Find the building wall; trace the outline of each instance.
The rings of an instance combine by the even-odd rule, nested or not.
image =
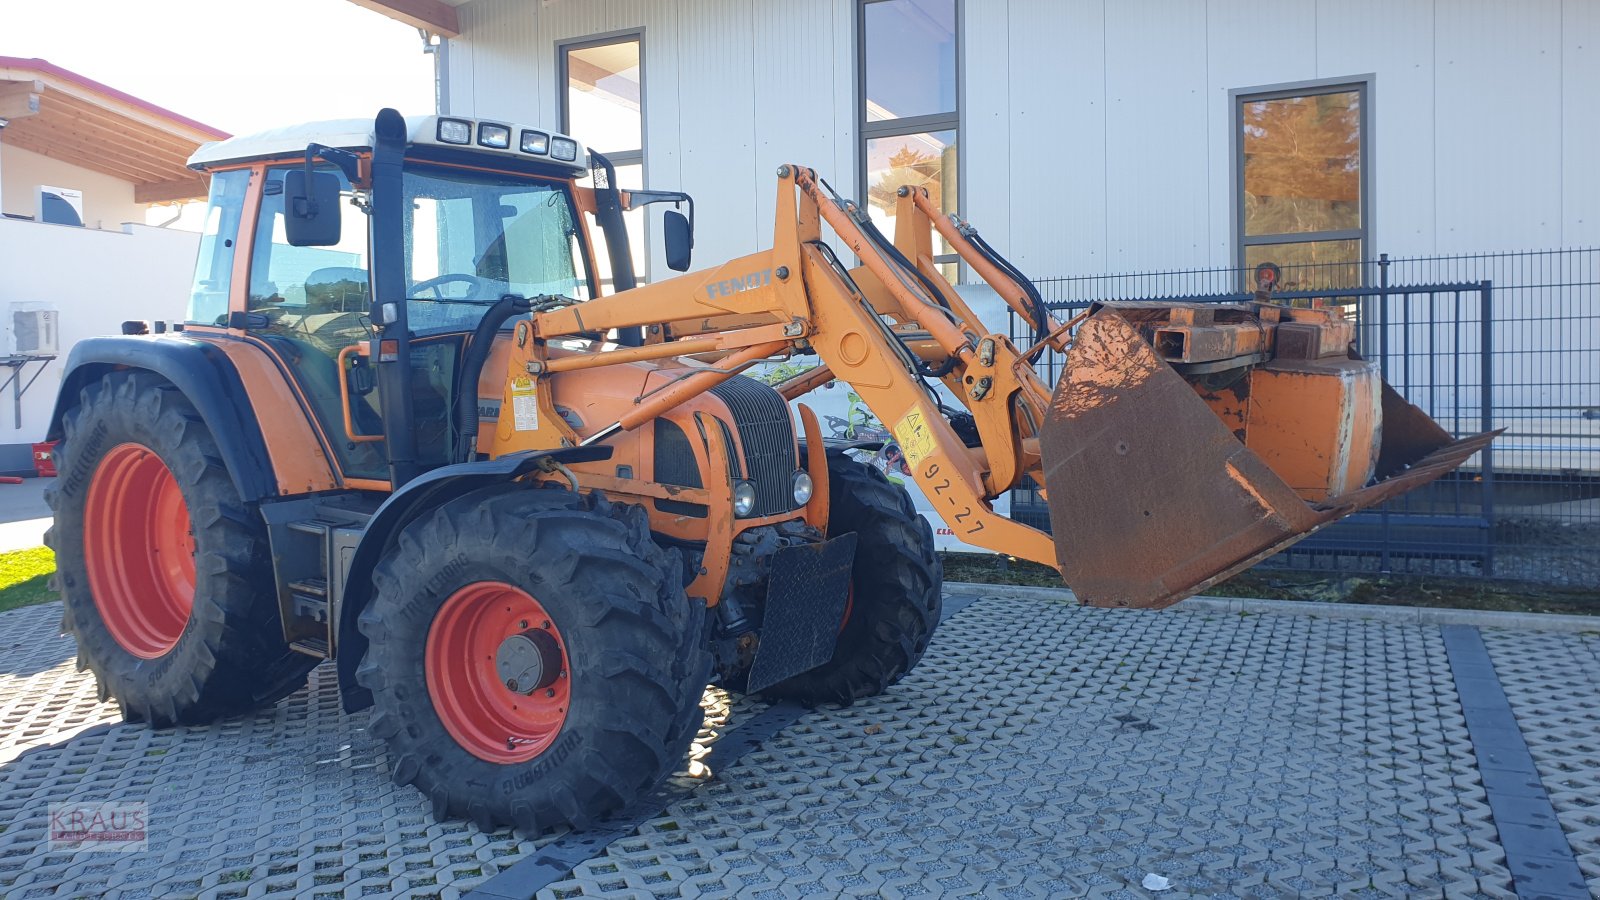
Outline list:
[[[776,186],[774,172],[782,162],[802,162],[830,174],[854,170],[853,7],[849,0],[813,0],[790,4],[749,4],[710,0],[657,3],[634,0],[529,4],[516,0],[478,0],[460,8],[464,39],[450,41],[446,68],[447,110],[464,115],[491,115],[558,126],[561,88],[556,79],[558,43],[625,30],[643,31],[646,186],[690,191],[697,201],[696,259],[703,265],[770,245]],[[661,248],[652,240],[652,271],[663,272]],[[657,222],[663,209],[649,211]]]
[[[83,192],[85,227],[117,230],[126,222],[144,223],[145,207],[134,202],[134,187],[132,183],[13,146],[4,145],[4,132],[0,133],[0,212],[17,215],[34,216],[37,212],[36,188],[40,185],[78,189]]]
[[[1587,0],[1510,2],[1416,0],[962,0],[962,206],[968,217],[1029,274],[1044,276],[1222,265],[1234,260],[1230,91],[1308,80],[1372,75],[1370,250],[1399,256],[1600,244],[1600,173],[1592,149],[1600,143],[1600,6]],[[689,190],[698,200],[698,264],[756,250],[770,241],[774,167],[785,160],[814,166],[844,191],[857,194],[854,0],[796,0],[785,4],[702,0],[662,3],[643,0],[474,0],[460,9],[464,37],[450,42],[444,94],[450,112],[557,123],[556,45],[563,41],[623,30],[643,29],[648,185]]]
[[[182,321],[185,315],[199,234],[130,224],[116,232],[0,219],[0,336],[0,356],[10,352],[13,304],[58,309],[59,353],[23,396],[21,426],[17,427],[9,386],[0,397],[0,473],[31,468],[28,446],[43,439],[72,344],[86,337],[120,333],[121,322],[132,319]],[[30,362],[22,377],[32,377],[39,364]]]

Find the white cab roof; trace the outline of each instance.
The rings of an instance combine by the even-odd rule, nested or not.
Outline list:
[[[289,126],[202,144],[189,159],[188,166],[194,169],[208,169],[224,164],[302,153],[311,142],[341,149],[368,149],[374,145],[374,119],[329,120]],[[521,125],[502,120],[429,115],[405,117],[410,144],[434,145],[500,157],[511,157],[544,162],[576,170],[586,169],[588,161],[584,146],[578,143],[574,160],[555,159],[547,150],[542,154],[525,153],[520,148],[523,132],[549,136],[543,145],[548,149],[557,138],[574,140],[567,136],[545,129]],[[480,124],[504,126],[510,129],[510,148],[503,149],[439,141],[439,120],[470,123],[472,135],[478,136]]]

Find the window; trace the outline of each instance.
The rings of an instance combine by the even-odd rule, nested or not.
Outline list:
[[[225,325],[227,321],[236,243],[245,195],[249,185],[250,171],[243,169],[216,173],[212,176],[205,222],[199,245],[195,274],[187,316],[187,322],[205,325]]]
[[[562,129],[607,158],[616,166],[617,188],[644,189],[642,35],[635,34],[563,45],[561,49],[561,79],[566,84],[562,99]],[[645,279],[648,262],[644,210],[638,209],[624,214],[635,272],[641,284]],[[602,282],[610,285],[610,265],[601,238],[596,237],[596,254]]]
[[[862,171],[869,213],[876,225],[892,240],[897,189],[907,185],[926,187],[933,202],[945,213],[958,210],[958,93],[957,0],[865,0],[859,9]],[[956,280],[958,258],[942,238],[934,234],[936,258],[948,280]]]
[[[405,177],[405,267],[408,280],[408,322],[418,334],[475,328],[487,304],[510,292],[529,297],[548,294],[584,299],[587,279],[579,267],[577,235],[570,195],[559,182],[530,180],[525,177],[474,172],[407,163]]]
[[[366,258],[368,249],[367,216],[352,205],[350,184],[340,173],[342,221],[339,244],[327,247],[294,247],[287,242],[284,211],[284,180],[287,172],[298,166],[273,167],[267,171],[257,223],[250,274],[249,310],[265,312],[274,324],[287,316],[296,319],[328,313],[365,314],[370,303]]]
[[[1368,85],[1362,82],[1236,95],[1235,115],[1238,150],[1236,182],[1239,186],[1236,211],[1239,264],[1248,269],[1271,262],[1283,269],[1282,285],[1284,289],[1347,286],[1360,284],[1360,261],[1365,256],[1370,206],[1367,151]]]

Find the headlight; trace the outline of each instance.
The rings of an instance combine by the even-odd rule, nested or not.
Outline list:
[[[520,148],[524,153],[543,155],[549,153],[549,135],[543,132],[530,130],[522,130],[520,137]]]
[[[733,490],[733,504],[735,515],[739,517],[747,517],[754,511],[756,503],[756,492],[754,484],[748,481],[740,481],[735,483]]]
[[[804,470],[795,472],[792,484],[793,499],[796,506],[802,506],[808,503],[813,494],[814,486],[813,478]]]
[[[482,146],[494,149],[510,149],[511,130],[508,126],[495,124],[484,123],[479,126],[478,143]]]
[[[471,140],[471,122],[457,119],[439,119],[437,127],[437,137],[440,142],[454,144],[468,144]]]
[[[569,161],[575,161],[577,157],[577,142],[569,138],[557,137],[551,140],[551,155],[558,160]]]

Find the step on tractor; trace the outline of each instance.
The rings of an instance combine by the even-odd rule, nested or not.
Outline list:
[[[173,727],[238,715],[296,692],[319,661],[333,660],[344,708],[369,712],[396,782],[417,786],[439,815],[535,831],[586,824],[631,802],[679,766],[700,726],[706,685],[811,703],[847,703],[882,692],[918,664],[940,619],[942,574],[929,526],[900,487],[849,453],[870,445],[828,437],[800,396],[837,379],[880,419],[942,522],[967,544],[1057,567],[1082,603],[1112,607],[1166,607],[1333,521],[1451,471],[1494,435],[1456,440],[1385,384],[1339,310],[1244,304],[1105,302],[1058,322],[1031,283],[971,227],[912,186],[899,190],[891,238],[808,167],[778,166],[772,248],[690,273],[694,204],[685,193],[619,189],[611,163],[565,134],[499,121],[382,112],[374,119],[294,127],[203,146],[190,163],[210,177],[209,209],[185,328],[167,333],[86,339],[73,348],[51,426],[61,472],[49,494],[65,624],[85,665],[128,720]],[[1020,343],[984,324],[934,265],[936,239],[1012,308],[1031,334]],[[661,203],[662,259],[678,276],[639,284],[623,214]],[[1050,504],[1050,533],[996,514],[992,501],[1022,483],[1040,487]],[[747,374],[778,359],[806,366],[774,385]],[[1065,361],[1059,384],[1045,384],[1034,364],[1047,352]]]

